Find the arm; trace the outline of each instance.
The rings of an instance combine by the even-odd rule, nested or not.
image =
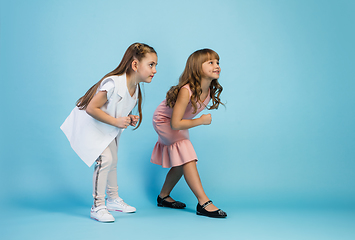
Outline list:
[[[107,95],[106,91],[100,91],[95,95],[89,103],[87,107],[86,111],[89,115],[97,120],[116,127],[123,128],[127,128],[131,121],[130,117],[124,117],[116,118],[108,114],[101,110],[101,108],[107,101]]]
[[[171,126],[173,130],[183,130],[195,127],[201,125],[209,125],[211,122],[211,114],[204,114],[200,117],[195,119],[182,119],[186,110],[186,108],[190,100],[189,91],[185,88],[181,88],[178,95],[176,102],[174,106],[171,121]]]

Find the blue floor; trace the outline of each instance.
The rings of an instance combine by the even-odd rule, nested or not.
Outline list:
[[[228,217],[224,219],[212,219],[196,215],[191,202],[185,210],[177,210],[157,207],[150,203],[144,206],[137,206],[137,212],[132,214],[112,213],[117,220],[113,223],[100,223],[89,218],[90,206],[68,206],[52,207],[48,204],[43,206],[35,205],[25,207],[13,205],[2,210],[3,214],[0,221],[1,233],[1,239],[7,240],[30,239],[46,240],[89,239],[167,239],[214,239],[253,240],[257,239],[264,240],[297,240],[331,240],[355,240],[355,209],[334,209],[278,208],[256,207],[249,206],[244,208],[239,206],[223,208],[228,212]]]

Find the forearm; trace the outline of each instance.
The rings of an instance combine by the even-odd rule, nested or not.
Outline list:
[[[86,110],[87,113],[92,117],[97,120],[110,125],[117,127],[117,119],[111,116],[103,111],[99,108],[89,108],[89,106]]]
[[[171,121],[171,128],[174,130],[184,130],[192,128],[203,124],[200,117],[195,119],[184,119],[177,121]]]

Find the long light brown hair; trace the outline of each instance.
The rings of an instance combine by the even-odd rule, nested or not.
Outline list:
[[[131,67],[133,61],[136,60],[140,61],[144,58],[147,53],[153,53],[157,54],[155,50],[147,44],[139,43],[135,43],[130,45],[126,51],[121,61],[117,67],[112,71],[108,73],[98,82],[91,87],[82,97],[77,100],[76,105],[80,110],[85,110],[92,99],[96,93],[96,92],[102,81],[106,78],[110,76],[116,75],[118,76],[124,74],[130,75],[133,71]],[[139,127],[142,121],[142,96],[141,89],[138,83],[138,103],[139,121],[137,126],[135,129]]]
[[[186,63],[185,69],[179,79],[179,84],[170,88],[166,95],[166,105],[173,109],[175,104],[180,90],[184,85],[189,84],[192,94],[190,100],[194,110],[193,113],[196,113],[197,109],[197,101],[201,104],[200,99],[200,95],[202,94],[201,83],[201,79],[203,75],[202,64],[207,61],[217,59],[219,62],[219,55],[214,51],[210,49],[202,49],[196,51],[190,55]],[[225,105],[220,101],[220,95],[223,89],[223,87],[219,84],[218,79],[213,79],[210,85],[210,96],[212,100],[212,105],[206,108],[210,110],[219,108],[219,104]]]

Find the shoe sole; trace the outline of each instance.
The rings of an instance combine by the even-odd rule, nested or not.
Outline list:
[[[225,218],[228,216],[209,216],[201,213],[197,211],[196,214],[202,216],[213,218]]]
[[[137,211],[125,211],[121,210],[111,209],[107,208],[108,211],[112,211],[126,213],[134,213]]]
[[[114,222],[115,220],[104,221],[100,221],[99,219],[92,217],[90,218],[99,222],[106,223]]]
[[[186,207],[187,206],[180,208],[174,207],[164,206],[163,204],[159,204],[158,202],[157,206],[160,207],[164,207],[174,209],[185,209]]]

